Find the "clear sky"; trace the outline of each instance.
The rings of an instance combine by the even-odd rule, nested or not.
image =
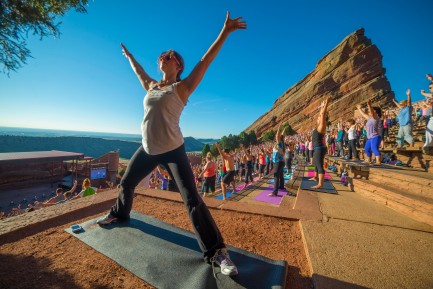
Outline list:
[[[411,88],[414,100],[421,99],[420,89],[429,90],[425,73],[433,73],[433,1],[429,0],[307,1],[277,0],[201,1],[197,0],[133,1],[94,0],[89,2],[87,15],[71,11],[61,19],[61,38],[55,39],[29,36],[28,45],[34,58],[16,72],[11,72],[9,77],[0,73],[0,126],[8,126],[87,131],[95,131],[140,134],[140,124],[143,117],[143,98],[145,93],[126,59],[122,55],[119,43],[123,42],[150,75],[158,80],[161,76],[156,61],[162,51],[175,48],[184,58],[186,66],[183,77],[187,75],[217,37],[224,23],[226,11],[230,10],[232,17],[243,16],[249,28],[231,34],[188,103],[181,117],[182,135],[200,138],[216,138],[230,134],[238,134],[271,108],[274,102],[283,92],[312,71],[319,60],[349,34],[361,27],[365,28],[365,33],[382,52],[386,75],[398,100],[404,99],[406,88]]]

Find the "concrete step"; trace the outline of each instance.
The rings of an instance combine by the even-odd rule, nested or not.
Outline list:
[[[405,181],[413,183],[431,187],[433,191],[433,174],[425,172],[421,172],[417,170],[414,170],[403,167],[398,167],[393,168],[385,167],[387,168],[379,168],[371,167],[371,171],[372,175],[376,176],[389,177],[394,179],[398,181]]]
[[[416,190],[406,190],[399,187],[400,182],[396,182],[392,185],[386,184],[382,181],[380,182],[369,180],[368,181],[360,179],[352,179],[353,187],[355,192],[385,205],[407,216],[430,225],[433,226],[433,199],[430,194],[426,193],[428,191],[424,190],[422,195]]]
[[[378,175],[372,172],[370,175],[369,181],[388,187],[394,191],[403,191],[407,195],[414,199],[432,204],[433,204],[433,187],[430,180],[417,178],[412,176],[406,176],[406,179],[403,179],[401,174],[389,174],[388,176]]]

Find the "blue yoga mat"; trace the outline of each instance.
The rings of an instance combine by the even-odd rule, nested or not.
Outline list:
[[[284,180],[286,181],[291,179],[291,175],[284,175]],[[274,179],[273,178],[269,180],[268,179],[267,184],[273,184],[274,183]]]
[[[81,223],[84,231],[78,234],[72,233],[70,228],[65,230],[83,242],[114,261],[146,282],[160,289],[217,289],[228,288],[232,289],[251,288],[264,288],[281,289],[285,288],[287,264],[285,261],[277,261],[230,246],[228,247],[231,258],[238,268],[239,275],[232,277],[221,275],[219,267],[214,267],[217,278],[214,278],[211,265],[204,262],[201,250],[193,233],[187,231],[140,213],[132,211],[130,221],[114,223],[101,227],[96,224],[96,219]]]
[[[233,195],[233,191],[229,191],[227,192],[226,193],[226,198],[228,198],[232,196]],[[223,200],[223,196],[222,194],[218,196],[217,195],[216,199],[221,200]]]

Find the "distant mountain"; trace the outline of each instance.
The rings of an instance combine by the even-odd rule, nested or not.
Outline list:
[[[219,141],[221,139],[201,139],[199,138],[196,140],[204,144],[208,144],[211,145]]]
[[[192,137],[185,137],[184,139],[185,143],[185,147],[187,152],[198,151],[202,151],[205,144],[196,139]]]
[[[113,140],[109,140],[100,138],[86,137],[39,137],[17,136],[4,136],[0,136],[0,153],[9,152],[19,152],[42,151],[56,150],[82,153],[86,156],[94,157],[95,158],[101,156],[110,151],[119,150],[120,157],[123,158],[130,159],[140,145],[140,142]],[[202,151],[204,144],[191,137],[185,137],[185,147],[187,152],[196,151]]]

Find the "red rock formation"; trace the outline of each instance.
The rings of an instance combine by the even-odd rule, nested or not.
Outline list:
[[[292,128],[299,133],[313,129],[316,125],[318,106],[325,97],[330,96],[329,119],[332,122],[339,118],[345,119],[352,117],[357,104],[364,103],[371,97],[374,105],[385,107],[392,106],[392,101],[394,94],[385,75],[385,70],[382,66],[382,56],[378,48],[372,44],[370,39],[364,36],[364,29],[359,29],[348,36],[338,45],[318,62],[315,69],[300,81],[291,87],[274,102],[274,106],[244,131],[254,130],[259,137],[268,130],[275,130],[279,122],[288,121]]]

